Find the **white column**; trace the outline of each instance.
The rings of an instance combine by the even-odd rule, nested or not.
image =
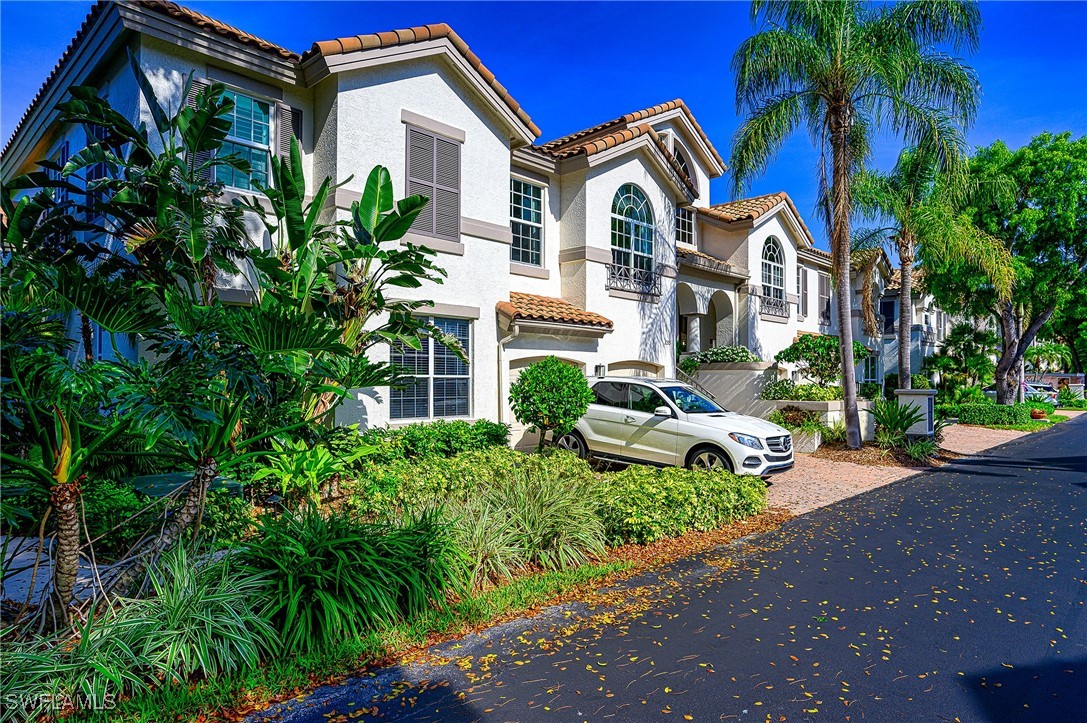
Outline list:
[[[687,322],[687,351],[691,353],[702,351],[701,330],[702,320],[705,315],[699,314],[686,314]]]

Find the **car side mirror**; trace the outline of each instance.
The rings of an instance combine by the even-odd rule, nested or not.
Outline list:
[[[671,409],[667,406],[662,405],[655,408],[653,412],[654,416],[660,416],[671,417],[672,413]]]

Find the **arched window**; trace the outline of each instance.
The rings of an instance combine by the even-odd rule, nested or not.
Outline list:
[[[653,269],[653,242],[654,230],[652,209],[643,192],[632,184],[624,184],[618,190],[613,201],[611,227],[612,261],[615,266],[642,272],[651,273]]]
[[[771,236],[765,242],[762,253],[762,275],[763,297],[785,301],[784,265],[785,259],[782,248],[778,240]]]
[[[677,142],[674,146],[674,150],[673,154],[676,159],[681,170],[691,182],[694,186],[697,195],[697,178],[691,171],[685,152],[681,150]]]

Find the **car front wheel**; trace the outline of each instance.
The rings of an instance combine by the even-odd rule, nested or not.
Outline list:
[[[579,459],[586,459],[588,456],[588,448],[583,438],[575,432],[570,432],[560,437],[555,445],[559,448],[575,454]]]
[[[692,454],[688,467],[692,469],[720,470],[732,472],[733,470],[731,461],[723,451],[714,448],[704,447],[697,450]]]

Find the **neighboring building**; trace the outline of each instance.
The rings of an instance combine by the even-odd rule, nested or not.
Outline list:
[[[669,101],[543,144],[534,143],[542,132],[457,34],[444,23],[318,42],[301,55],[167,1],[96,4],[5,146],[0,163],[3,179],[34,169],[38,159],[70,156],[86,143],[82,128],[58,128],[55,108],[72,85],[92,85],[130,120],[154,125],[125,59],[129,51],[150,78],[160,103],[177,108],[209,82],[224,82],[237,103],[230,149],[248,156],[258,176],[298,138],[310,188],[326,177],[351,180],[330,198],[329,211],[344,219],[374,165],[388,167],[400,197],[419,192],[432,198],[406,240],[433,248],[448,276],[444,284],[404,290],[405,296],[434,302],[425,312],[440,328],[459,337],[471,361],[466,365],[442,347],[425,342],[422,351],[392,351],[391,361],[415,371],[417,382],[405,389],[363,389],[341,410],[340,422],[376,425],[440,418],[489,418],[513,422],[506,402],[509,386],[526,365],[551,354],[589,373],[674,376],[677,339],[693,351],[713,345],[744,344],[768,360],[803,332],[837,334],[828,254],[818,250],[797,209],[784,192],[711,207],[708,182],[726,171],[721,157],[682,100]],[[221,297],[244,302],[248,293],[242,278],[222,279]],[[228,198],[254,196],[246,177],[227,178]],[[251,218],[252,243],[267,245],[264,229]],[[114,346],[98,341],[104,355]]]
[[[936,305],[934,297],[925,290],[923,270],[919,267],[913,270],[911,293],[912,306],[911,311],[910,349],[911,369],[914,374],[921,373],[924,360],[941,349],[943,342],[953,323],[949,315]],[[898,373],[898,327],[901,316],[899,306],[899,293],[901,289],[901,267],[893,271],[880,300],[880,312],[883,322],[883,336],[886,373]]]

